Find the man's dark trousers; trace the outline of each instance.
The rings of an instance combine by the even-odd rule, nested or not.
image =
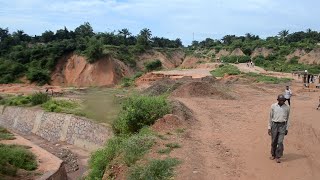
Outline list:
[[[286,122],[279,123],[275,122],[272,122],[271,129],[271,155],[276,158],[278,158],[282,157],[284,149],[284,147],[283,142],[286,130]]]

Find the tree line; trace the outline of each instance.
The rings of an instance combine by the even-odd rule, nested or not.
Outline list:
[[[96,60],[110,53],[131,66],[135,67],[135,55],[146,51],[155,47],[160,48],[178,48],[183,47],[182,43],[180,39],[171,40],[163,37],[153,37],[151,31],[146,28],[142,29],[139,34],[135,36],[126,28],[117,31],[109,32],[101,32],[95,33],[90,23],[86,22],[73,30],[69,30],[65,27],[54,32],[49,29],[38,36],[31,36],[27,34],[22,30],[18,30],[10,34],[8,28],[0,28],[0,83],[7,83],[18,82],[18,78],[25,76],[32,82],[37,82],[41,84],[50,82],[50,74],[56,65],[59,58],[66,54],[73,52],[86,56],[89,62],[92,63]]]

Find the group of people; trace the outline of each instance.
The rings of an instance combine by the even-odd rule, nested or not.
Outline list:
[[[252,60],[247,62],[247,67],[254,67],[254,64]]]
[[[278,95],[277,100],[278,102],[271,105],[270,118],[269,117],[268,129],[268,133],[271,137],[271,155],[270,160],[274,160],[278,163],[282,162],[281,161],[280,159],[283,155],[284,147],[283,143],[284,137],[288,134],[289,120],[290,109],[292,92],[289,87],[290,86],[286,86],[286,88],[283,94]],[[320,109],[320,96],[319,98],[319,104],[316,110]],[[288,102],[288,106],[286,103],[284,102]]]

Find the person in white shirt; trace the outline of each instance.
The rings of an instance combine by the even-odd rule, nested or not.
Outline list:
[[[289,107],[291,102],[290,100],[291,96],[292,96],[292,92],[290,88],[288,87],[290,86],[286,86],[285,92],[284,93],[284,97],[286,98],[286,102],[287,100]]]
[[[271,155],[270,159],[273,160],[275,159],[277,163],[281,163],[280,159],[283,155],[284,148],[283,139],[284,141],[284,136],[288,134],[289,121],[290,107],[285,104],[286,98],[282,95],[278,95],[277,99],[278,103],[272,104],[270,113],[270,117],[268,125],[268,133],[271,137]]]

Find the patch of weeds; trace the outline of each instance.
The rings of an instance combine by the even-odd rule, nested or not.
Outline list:
[[[251,72],[244,74],[243,77],[250,78],[254,79],[255,82],[261,82],[274,84],[285,83],[289,82],[293,79],[287,78],[280,78],[269,76],[264,75]]]
[[[159,154],[169,154],[172,150],[172,148],[166,147],[168,148],[161,149],[157,151]]]
[[[10,145],[0,144],[0,175],[2,174],[11,176],[15,176],[17,172],[18,169],[23,169],[29,171],[35,170],[37,167],[37,163],[35,155],[24,147],[14,145]]]
[[[168,180],[172,178],[174,174],[174,167],[180,163],[177,159],[169,158],[162,160],[153,160],[149,161],[146,165],[135,166],[130,170],[129,174],[128,179],[133,180],[150,180],[148,179],[157,180]]]
[[[124,142],[123,147],[123,158],[126,165],[130,166],[136,162],[138,160],[154,145],[155,141],[155,137],[151,135],[145,134],[142,131],[141,133],[131,136],[128,140]]]
[[[178,128],[174,131],[179,134],[184,133],[186,129],[184,128]]]
[[[159,134],[157,135],[160,139],[164,140],[168,140],[168,138],[163,135]]]
[[[106,169],[106,167],[108,167],[112,161],[118,154],[121,149],[122,144],[125,139],[124,137],[114,137],[110,139],[109,139],[105,147],[96,151],[92,154],[90,159],[89,162],[90,171],[88,175],[85,179],[91,180],[94,179],[102,179],[104,173]]]
[[[0,127],[0,140],[11,140],[15,139],[14,135],[4,128],[2,127]]]
[[[210,72],[213,76],[218,77],[222,77],[226,74],[231,75],[239,75],[241,72],[237,67],[229,64],[221,64],[218,68]]]
[[[117,157],[122,161],[128,166],[130,166],[143,157],[144,154],[148,152],[148,151],[153,145],[155,141],[155,137],[153,132],[147,128],[142,128],[139,133],[131,136],[117,136],[109,140],[104,148],[97,151],[92,155],[89,164],[90,168],[90,172],[86,179],[101,179],[103,175],[105,170],[109,168],[113,160]]]
[[[174,149],[175,148],[182,148],[180,147],[182,146],[177,143],[169,143],[165,145],[166,147]]]

